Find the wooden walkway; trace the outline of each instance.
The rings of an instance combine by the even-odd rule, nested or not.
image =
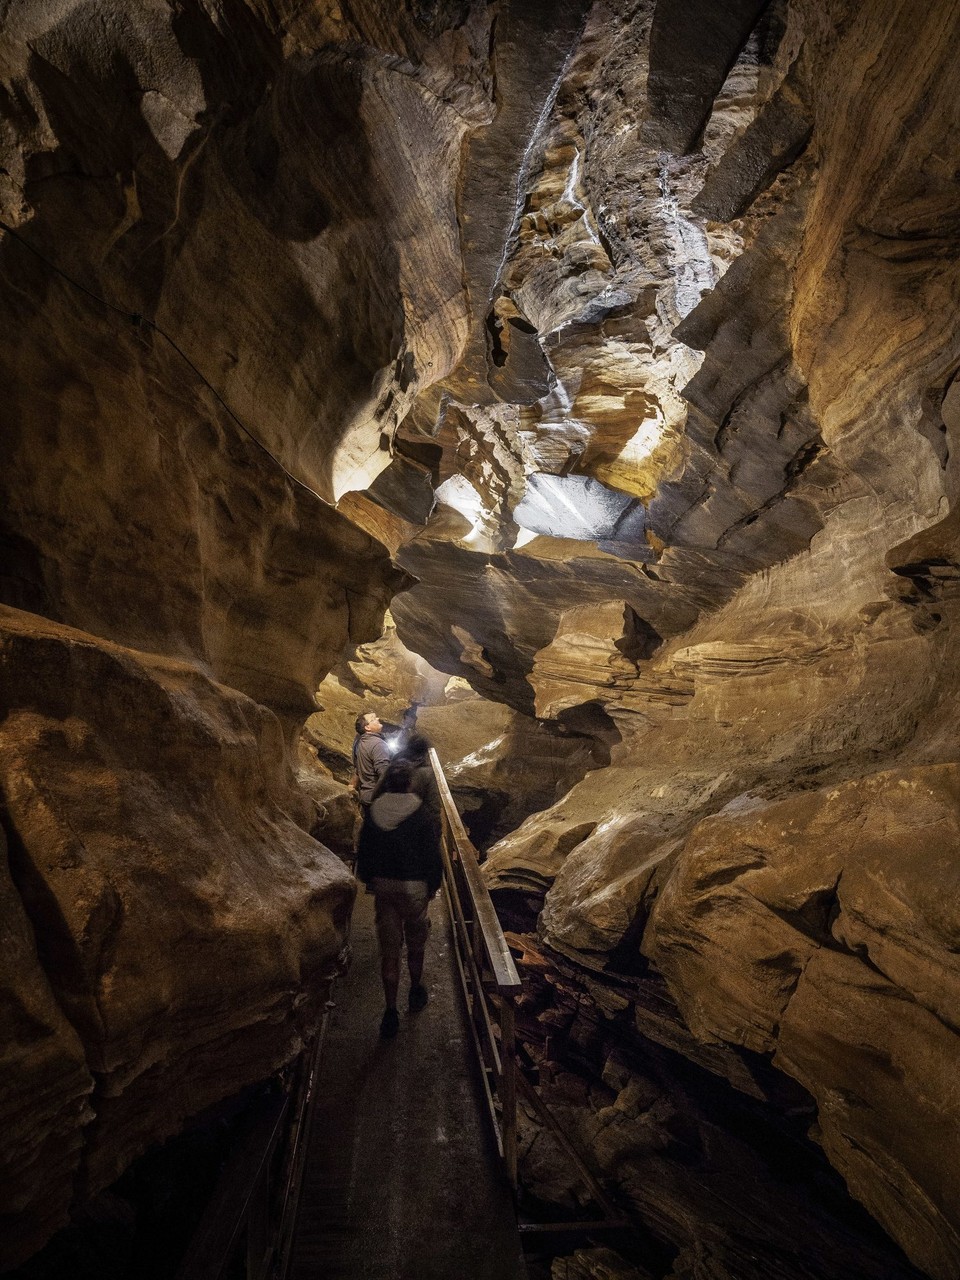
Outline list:
[[[406,974],[401,981],[401,1028],[395,1040],[381,1041],[377,1036],[383,1004],[371,898],[360,891],[352,928],[353,966],[337,988],[327,1034],[288,1280],[523,1280],[526,1275],[511,1196],[483,1109],[481,1089],[462,1008],[446,906],[438,897],[431,906],[433,930],[428,947],[424,981],[430,992],[430,1004],[419,1015],[406,1013]]]

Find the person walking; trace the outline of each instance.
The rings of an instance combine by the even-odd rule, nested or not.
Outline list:
[[[348,786],[357,793],[362,807],[366,810],[371,805],[377,785],[390,765],[391,756],[383,737],[383,726],[377,712],[368,712],[359,714],[355,723],[356,734],[352,750],[354,773]]]
[[[400,760],[390,765],[382,779],[380,792],[366,811],[359,841],[356,874],[375,898],[375,914],[385,1006],[380,1026],[380,1037],[393,1038],[399,1030],[398,996],[401,954],[405,943],[410,983],[408,1005],[411,1012],[420,1012],[428,1002],[428,993],[422,981],[425,949],[431,926],[428,914],[429,901],[439,889],[442,877],[439,823],[419,795],[412,790],[413,770],[409,764]]]

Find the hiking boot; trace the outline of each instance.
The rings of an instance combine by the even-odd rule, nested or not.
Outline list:
[[[399,1016],[398,1011],[394,1008],[386,1008],[381,1021],[379,1032],[380,1037],[384,1039],[394,1038],[397,1034],[399,1029]]]
[[[411,1012],[418,1012],[424,1009],[428,1002],[429,997],[426,987],[422,984],[416,984],[410,988],[408,999],[409,1008]]]

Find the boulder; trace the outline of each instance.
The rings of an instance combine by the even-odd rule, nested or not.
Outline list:
[[[141,653],[6,607],[1,610],[0,697],[7,711],[0,730],[0,781],[13,897],[7,907],[11,936],[4,967],[10,1035],[4,1051],[2,1085],[11,1175],[17,1175],[3,1253],[29,1254],[64,1218],[69,1204],[110,1184],[134,1157],[213,1103],[274,1072],[297,1051],[314,1028],[344,945],[355,885],[339,859],[307,834],[308,811],[284,760],[282,724],[272,712],[183,662]]]
[[[734,804],[696,826],[666,876],[643,935],[643,951],[664,975],[689,1026],[703,1039],[720,1039],[774,1055],[774,1062],[801,1082],[818,1102],[818,1138],[854,1192],[928,1274],[946,1279],[960,1266],[953,1155],[960,1140],[960,1106],[952,1083],[960,1053],[960,966],[955,962],[960,926],[956,894],[960,766],[949,764],[890,770],[770,804]]]

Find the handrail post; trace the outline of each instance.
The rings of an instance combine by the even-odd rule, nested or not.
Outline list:
[[[504,1159],[511,1188],[517,1191],[517,1126],[515,1013],[514,996],[504,993],[500,999],[501,1054],[501,1080],[502,1136]]]

